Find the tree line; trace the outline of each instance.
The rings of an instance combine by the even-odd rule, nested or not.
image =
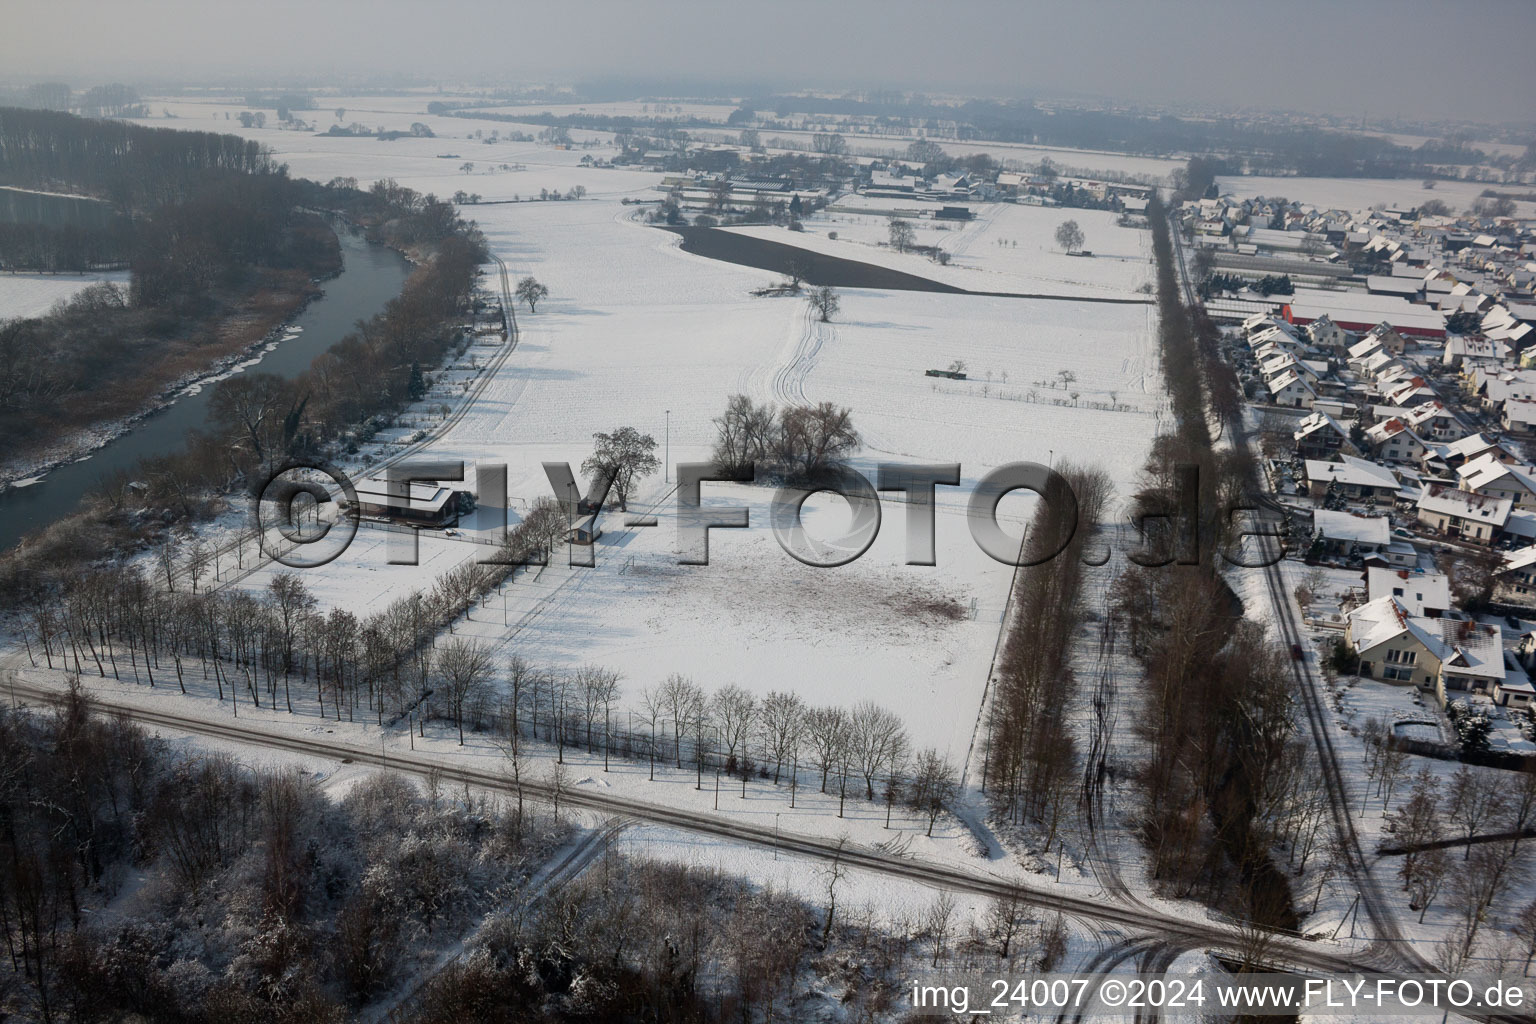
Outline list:
[[[1083,620],[1083,553],[1111,497],[1111,483],[1103,470],[1063,465],[1040,502],[1020,546],[1024,564],[1018,569],[1013,586],[1012,615],[986,710],[987,728],[983,782],[996,816],[1013,824],[1034,823],[1044,832],[1044,850],[1052,847],[1072,806],[1079,755],[1068,715],[1078,688],[1072,667],[1073,640]]]
[[[676,673],[624,706],[618,672],[593,665],[562,672],[538,668],[517,655],[500,662],[478,641],[455,634],[456,622],[472,618],[482,599],[513,577],[516,567],[543,558],[566,531],[567,515],[549,500],[509,533],[499,564],[466,563],[441,577],[430,590],[402,596],[381,611],[360,617],[340,607],[323,612],[298,573],[278,572],[262,592],[200,586],[215,567],[208,550],[193,542],[182,560],[162,546],[155,581],[141,565],[110,563],[73,577],[56,599],[34,601],[18,624],[27,655],[37,666],[186,692],[201,679],[237,717],[241,706],[296,710],[296,701],[338,721],[409,722],[424,735],[427,720],[447,721],[464,743],[466,730],[482,729],[504,739],[515,753],[524,739],[544,740],[562,763],[568,748],[635,760],[693,768],[702,787],[706,772],[781,780],[797,791],[802,771],[810,771],[823,795],[834,785],[840,812],[846,799],[883,800],[888,810],[905,805],[926,815],[929,832],[956,792],[955,770],[936,749],[914,749],[897,714],[865,700],[850,708],[809,706],[795,694],[774,692],[762,698],[729,684],[712,693]]]
[[[276,173],[279,167],[261,144],[229,134],[147,127],[116,121],[103,121],[52,110],[0,107],[0,184],[47,191],[68,191],[105,198],[127,213],[143,212],[165,203],[180,201],[216,176]]]

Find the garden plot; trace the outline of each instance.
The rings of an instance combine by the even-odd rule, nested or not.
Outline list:
[[[935,221],[929,216],[937,207],[930,203],[849,196],[837,201],[830,209],[805,220],[803,233],[772,226],[733,227],[728,230],[855,261],[876,264],[971,291],[1074,295],[1098,298],[1147,298],[1141,289],[1153,280],[1149,231],[1117,225],[1118,215],[1105,211],[1059,209],[1009,204],[971,204],[977,218],[969,222]],[[890,216],[897,211],[921,214],[903,218],[914,228],[914,245],[939,247],[949,254],[951,264],[944,266],[921,254],[896,252],[888,246]],[[1056,228],[1069,218],[1081,225],[1090,256],[1067,255],[1054,240]]]

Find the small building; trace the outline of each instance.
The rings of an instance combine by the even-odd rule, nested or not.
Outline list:
[[[456,523],[466,500],[472,497],[468,490],[428,481],[401,482],[368,477],[356,486],[358,512],[360,516],[401,522],[419,526],[441,528]]]
[[[934,213],[934,220],[968,221],[974,219],[974,212],[968,207],[945,205]]]
[[[568,538],[570,543],[578,545],[592,545],[602,534],[597,514],[588,514],[578,519],[571,525]]]

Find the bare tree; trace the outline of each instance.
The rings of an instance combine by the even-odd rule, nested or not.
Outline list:
[[[812,289],[808,294],[808,301],[818,316],[821,322],[830,322],[840,309],[840,300],[834,289],[829,286],[819,286]]]
[[[958,782],[954,768],[940,752],[932,748],[926,748],[917,755],[909,799],[914,809],[924,813],[928,820],[926,835],[930,836],[938,817],[953,798],[958,789]]]
[[[1522,977],[1528,976],[1532,961],[1536,959],[1536,900],[1527,905],[1517,914],[1510,927],[1513,934],[1522,941],[1524,964],[1522,971]]]
[[[748,395],[736,394],[729,398],[725,412],[714,420],[718,432],[712,459],[725,472],[745,472],[748,468],[766,462],[771,455],[774,438],[775,410],[771,403],[757,404]]]
[[[861,439],[851,420],[851,410],[823,401],[815,406],[796,406],[783,409],[780,415],[779,433],[775,448],[776,457],[795,475],[809,480],[818,477],[859,447]]]
[[[654,454],[657,444],[650,434],[642,434],[632,427],[622,426],[610,433],[594,432],[594,452],[582,464],[583,472],[610,480],[613,494],[618,499],[621,511],[626,511],[637,478],[651,475],[661,464]]]
[[[521,279],[516,286],[515,297],[527,303],[530,312],[535,312],[537,302],[542,300],[548,296],[550,290],[530,275]]]
[[[738,748],[743,746],[757,715],[757,702],[750,692],[734,684],[729,684],[716,692],[710,702],[713,718],[718,726],[727,757],[727,771],[735,770]]]
[[[905,733],[900,717],[866,699],[855,704],[848,717],[848,732],[853,762],[866,783],[866,799],[874,800],[874,780],[879,773],[906,745]]]
[[[674,753],[677,767],[681,769],[681,740],[691,727],[701,719],[705,698],[702,689],[685,676],[672,673],[659,687],[656,698],[667,715],[672,718],[674,739]]]
[[[839,707],[811,708],[804,716],[805,733],[810,744],[813,765],[821,774],[820,792],[825,793],[828,774],[840,763],[847,741],[847,726],[845,713]]]
[[[1421,852],[1416,859],[1415,867],[1408,882],[1408,889],[1410,897],[1410,908],[1416,907],[1420,910],[1419,921],[1423,922],[1428,909],[1443,885],[1450,867],[1450,858],[1443,847],[1433,847]]]
[[[1451,779],[1447,795],[1447,814],[1451,821],[1458,826],[1461,834],[1470,840],[1490,824],[1503,816],[1507,803],[1499,771],[1478,768],[1463,762]],[[1472,848],[1470,842],[1464,852],[1464,860],[1470,860]]]
[[[766,747],[775,762],[774,781],[777,786],[785,760],[794,760],[800,739],[806,707],[802,699],[793,692],[770,691],[761,702],[761,715],[766,736]]]
[[[846,154],[848,149],[845,137],[837,133],[814,133],[812,137],[813,148],[816,153],[827,156],[840,156]]]
[[[998,943],[997,950],[999,958],[1005,961],[1009,960],[1014,951],[1013,944],[1022,931],[1028,915],[1029,905],[1018,888],[1010,887],[1006,894],[994,897],[989,905],[986,921],[987,934]]]
[[[931,966],[937,968],[940,960],[943,956],[956,905],[954,895],[947,891],[941,891],[929,906],[924,917],[925,929],[932,944],[932,953]]]
[[[892,216],[889,220],[888,225],[889,243],[892,248],[903,253],[912,247],[915,235],[912,225],[904,217]]]
[[[837,842],[836,851],[831,862],[821,869],[821,877],[826,893],[826,911],[822,933],[823,943],[829,938],[835,919],[836,899],[839,886],[847,874],[847,869],[842,860],[842,852],[848,841],[847,836],[840,836]]]
[[[492,660],[490,652],[471,639],[453,638],[441,646],[437,659],[437,668],[449,708],[455,719],[459,735],[459,746],[464,745],[464,720],[466,707],[482,696]]]

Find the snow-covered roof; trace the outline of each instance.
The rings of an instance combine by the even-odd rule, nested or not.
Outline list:
[[[1436,623],[1444,653],[1440,656],[1444,669],[1459,674],[1502,680],[1504,673],[1502,631],[1498,625],[1479,623],[1462,619],[1441,618],[1426,621]]]
[[[1357,653],[1363,653],[1405,634],[1410,636],[1437,658],[1441,656],[1442,647],[1437,629],[1433,626],[1434,620],[1412,615],[1401,601],[1391,595],[1370,601],[1350,611],[1348,617],[1353,645]]]
[[[456,493],[453,489],[444,485],[430,482],[414,481],[410,483],[408,497],[405,483],[400,481],[389,481],[376,478],[368,478],[359,482],[355,488],[359,501],[374,504],[405,507],[406,502],[412,510],[431,511],[441,508]]]
[[[1363,653],[1406,634],[1416,641],[1441,662],[1445,669],[1456,674],[1502,680],[1505,674],[1502,630],[1497,625],[1480,623],[1458,618],[1432,618],[1414,615],[1399,597],[1385,596],[1370,601],[1349,612],[1351,635],[1356,652]]]
[[[1408,613],[1415,616],[1423,616],[1428,609],[1443,611],[1451,607],[1448,577],[1442,573],[1417,570],[1403,570],[1370,566],[1367,570],[1367,594],[1371,600],[1387,597],[1395,597]]]
[[[1389,520],[1383,516],[1364,516],[1342,511],[1318,510],[1314,512],[1313,526],[1325,539],[1371,545],[1379,547],[1389,544],[1391,537]]]
[[[1513,504],[1511,499],[1486,496],[1458,489],[1437,486],[1429,487],[1419,500],[1418,507],[1422,510],[1470,521],[1484,522],[1496,527],[1501,527],[1509,517]]]
[[[1399,487],[1399,480],[1391,469],[1372,462],[1343,454],[1341,462],[1329,462],[1318,460],[1305,460],[1306,477],[1309,481],[1318,482],[1336,481],[1344,485],[1367,486],[1377,488],[1389,488],[1395,490]]]
[[[1494,453],[1490,452],[1462,465],[1457,471],[1463,487],[1467,490],[1477,492],[1503,480],[1505,486],[1515,486],[1536,496],[1536,481],[1524,467],[1507,465],[1499,460]]]
[[[1314,406],[1313,411],[1301,420],[1293,434],[1294,439],[1299,440],[1321,430],[1331,430],[1342,437],[1348,437],[1348,431],[1332,416]]]

